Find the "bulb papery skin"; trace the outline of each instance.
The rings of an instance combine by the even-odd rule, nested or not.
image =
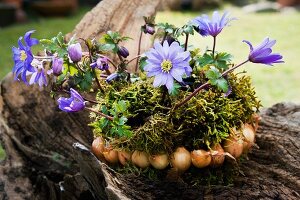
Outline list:
[[[106,147],[103,153],[104,157],[105,157],[106,161],[112,164],[114,164],[118,163],[119,159],[118,158],[118,151],[115,150],[110,147]]]
[[[161,170],[166,168],[169,164],[169,160],[168,155],[164,153],[164,154],[151,155],[149,158],[149,161],[152,166],[156,169],[157,169]]]
[[[145,152],[141,151],[137,151],[137,150],[133,152],[131,159],[132,159],[132,163],[137,166],[144,169],[145,168],[149,167],[150,165],[149,159],[149,155]]]
[[[238,158],[242,155],[243,151],[243,140],[237,137],[238,136],[230,135],[232,136],[228,137],[224,143],[223,148],[224,146],[224,151],[230,154],[235,158]]]
[[[249,124],[245,123],[242,129],[242,131],[244,138],[243,148],[244,152],[248,152],[251,147],[252,147],[255,142],[255,131],[253,127]]]
[[[103,138],[102,137],[98,137],[94,139],[92,143],[92,151],[98,159],[102,161],[105,160],[103,153],[105,148],[105,142]]]
[[[199,150],[195,150],[191,152],[191,156],[192,162],[193,165],[198,168],[202,168],[206,167],[210,165],[212,159],[210,154],[211,153],[201,149]]]
[[[224,150],[220,144],[217,144],[215,145],[211,148],[212,152],[212,159],[210,165],[211,167],[216,168],[222,166],[222,163],[223,165],[225,159]],[[218,152],[217,153],[215,156],[214,152]]]
[[[173,168],[177,169],[179,171],[183,172],[187,170],[191,165],[191,156],[190,152],[183,147],[178,147],[175,152],[171,155],[171,161],[170,161]]]
[[[131,155],[133,155],[129,152],[125,151],[118,151],[118,156],[119,162],[123,165],[127,165],[125,164],[131,161]]]

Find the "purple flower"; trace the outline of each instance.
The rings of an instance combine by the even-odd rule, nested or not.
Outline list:
[[[145,53],[147,57],[147,64],[144,68],[145,71],[148,72],[147,75],[149,77],[155,76],[154,83],[153,82],[154,88],[165,84],[170,93],[173,88],[174,83],[174,79],[179,82],[183,82],[182,77],[186,75],[186,76],[190,76],[192,69],[189,65],[190,55],[189,51],[184,51],[180,46],[178,42],[173,42],[170,46],[166,40],[162,45],[158,42],[154,43],[154,48],[150,49],[150,51]]]
[[[117,53],[121,56],[125,58],[127,58],[129,56],[129,52],[124,46],[120,46]]]
[[[62,73],[63,69],[63,59],[61,58],[53,58],[52,63],[52,69],[48,70],[47,74],[49,74],[49,75],[53,73],[53,75],[58,76]]]
[[[70,98],[67,98],[61,97],[57,100],[59,104],[59,109],[66,112],[76,112],[84,109],[85,108],[85,104],[84,100],[80,94],[75,90],[71,88],[70,91],[71,95]]]
[[[230,21],[234,20],[236,18],[229,18],[229,13],[227,12],[224,13],[222,17],[219,15],[218,11],[214,11],[213,14],[212,19],[208,19],[210,18],[206,15],[199,16],[192,20],[192,22],[196,27],[197,32],[203,36],[207,36],[209,35],[215,37],[222,31],[224,27],[228,25]]]
[[[71,44],[68,48],[68,52],[70,59],[74,62],[79,62],[81,60],[82,56],[82,49],[80,43],[75,43],[77,44]]]
[[[90,66],[92,69],[97,68],[103,71],[108,70],[109,67],[108,62],[108,58],[106,57],[99,57],[96,61],[96,62],[91,63]]]
[[[43,67],[43,60],[42,62],[36,59],[33,59],[32,63],[31,63],[34,68],[34,72],[27,72],[27,75],[30,75],[31,73],[31,79],[30,77],[29,83],[30,85],[34,84],[38,84],[41,88],[44,84],[45,86],[47,85],[47,81],[45,71]]]
[[[113,73],[111,74],[106,78],[106,82],[109,83],[114,80],[118,78],[119,76],[119,74],[117,73]]]
[[[31,63],[33,59],[33,56],[31,51],[31,47],[39,43],[38,39],[32,38],[31,39],[31,34],[35,32],[36,31],[33,30],[26,32],[24,36],[25,46],[22,42],[22,37],[19,38],[18,43],[19,48],[14,47],[12,48],[13,54],[14,66],[12,71],[15,76],[15,81],[16,79],[17,81],[20,74],[23,81],[23,82],[27,84],[28,83],[26,78],[27,72],[35,72],[35,70]]]
[[[272,54],[272,50],[271,48],[276,42],[276,40],[271,40],[268,38],[266,38],[261,44],[254,48],[253,47],[251,43],[249,41],[243,40],[243,42],[247,43],[250,47],[250,53],[248,58],[250,62],[257,63],[265,64],[267,65],[271,65],[274,63],[283,63],[284,61],[280,59],[284,58],[279,54],[275,53]]]

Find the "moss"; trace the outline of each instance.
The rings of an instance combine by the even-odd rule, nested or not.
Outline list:
[[[228,97],[224,97],[223,93],[213,87],[207,88],[191,99],[188,103],[176,110],[171,109],[173,105],[181,100],[190,93],[182,90],[178,96],[169,97],[165,92],[158,88],[153,87],[151,81],[147,80],[138,81],[133,83],[121,82],[116,82],[111,85],[107,85],[105,89],[105,95],[99,95],[98,99],[100,105],[104,105],[108,108],[116,101],[123,100],[128,101],[128,123],[134,132],[132,138],[121,138],[112,142],[115,147],[130,150],[142,150],[152,154],[158,153],[163,151],[169,153],[173,152],[176,147],[183,146],[190,150],[199,148],[208,149],[215,143],[220,143],[229,136],[230,129],[234,127],[238,129],[246,122],[251,122],[253,114],[258,111],[260,103],[255,96],[254,88],[251,85],[250,77],[243,75],[239,77],[231,73],[228,78],[232,91]],[[197,80],[200,82],[205,80]]]

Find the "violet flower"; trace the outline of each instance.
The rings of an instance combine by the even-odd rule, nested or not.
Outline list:
[[[66,112],[76,112],[84,109],[85,107],[85,102],[81,95],[75,90],[71,88],[70,91],[71,95],[70,98],[67,98],[61,97],[57,100],[59,104],[59,109]]]
[[[243,40],[243,42],[247,43],[250,47],[250,53],[248,58],[250,62],[257,63],[265,64],[267,65],[271,65],[274,63],[283,63],[284,61],[280,59],[284,58],[279,54],[277,53],[273,53],[272,55],[272,47],[276,42],[276,40],[270,40],[269,38],[265,38],[261,44],[254,48],[250,42],[246,40]]]
[[[82,49],[80,43],[75,43],[77,44],[71,44],[68,48],[68,54],[70,58],[73,62],[79,62],[81,60],[82,56]]]
[[[173,42],[170,46],[166,40],[162,45],[158,42],[154,42],[154,48],[150,49],[150,51],[145,53],[148,59],[146,60],[147,64],[144,69],[147,73],[148,77],[156,76],[153,83],[154,87],[159,87],[157,86],[165,85],[170,93],[173,88],[174,83],[174,79],[179,82],[183,82],[183,76],[189,76],[193,69],[189,66],[190,54],[188,51],[184,51],[180,46],[178,42]]]
[[[27,75],[31,75],[29,82],[30,85],[34,84],[38,84],[40,88],[41,87],[44,85],[47,86],[47,81],[45,71],[43,67],[43,61],[40,61],[36,59],[33,59],[32,63],[31,63],[34,68],[34,72],[27,72]]]
[[[108,70],[109,67],[108,62],[108,58],[106,57],[99,57],[96,61],[96,62],[91,63],[90,66],[92,69],[96,68],[101,70],[103,71]]]
[[[53,58],[52,63],[52,69],[48,70],[47,74],[49,74],[49,75],[53,73],[53,75],[58,76],[62,73],[63,69],[63,59],[61,58]]]
[[[229,18],[229,14],[230,13],[226,12],[222,15],[222,18],[219,14],[218,11],[214,11],[213,14],[212,19],[211,19],[206,15],[204,15],[194,18],[191,22],[195,25],[197,32],[203,36],[207,36],[209,35],[215,37],[222,31],[224,27],[228,26],[230,21],[234,20],[236,18]]]
[[[33,30],[26,32],[24,36],[25,45],[23,45],[22,41],[22,37],[19,38],[18,43],[18,48],[16,47],[12,47],[13,54],[14,66],[12,71],[15,77],[15,80],[18,80],[19,75],[21,75],[22,81],[27,84],[28,84],[26,77],[28,71],[29,72],[35,72],[35,70],[31,63],[33,60],[33,55],[31,51],[31,47],[39,43],[38,39],[32,38],[31,39],[31,34],[35,32],[36,31]]]

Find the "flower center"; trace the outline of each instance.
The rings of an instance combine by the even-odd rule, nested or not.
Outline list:
[[[23,61],[25,61],[27,57],[26,52],[23,50],[21,50],[20,60],[21,59]]]
[[[173,66],[171,61],[169,60],[163,60],[163,62],[161,64],[161,68],[163,72],[167,72],[167,73],[171,70],[172,66]]]

